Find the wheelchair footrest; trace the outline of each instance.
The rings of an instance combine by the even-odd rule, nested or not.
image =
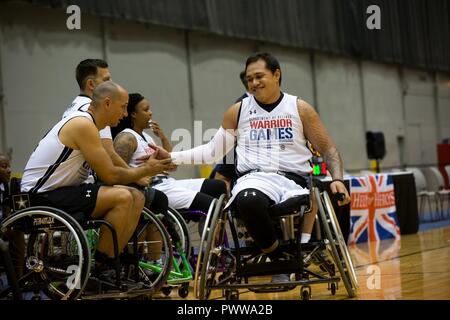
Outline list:
[[[256,293],[267,293],[286,292],[295,289],[296,285],[286,286],[279,286],[278,284],[278,288],[275,283],[273,288],[269,286],[266,288],[251,288],[253,287],[248,288],[249,290],[250,291]]]
[[[260,276],[269,275],[281,274],[286,273],[294,273],[299,272],[301,267],[302,261],[299,259],[292,259],[290,260],[279,260],[270,262],[258,263],[249,263],[245,265],[242,265],[237,268],[237,276],[242,277]]]

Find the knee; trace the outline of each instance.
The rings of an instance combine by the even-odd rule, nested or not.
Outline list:
[[[163,209],[167,210],[169,204],[167,195],[163,192],[158,190],[155,190],[155,195],[153,201],[153,202],[159,209]]]
[[[145,203],[145,197],[143,193],[136,189],[131,189],[129,190],[132,197],[134,208],[138,208],[140,212],[143,208]]]
[[[238,193],[235,200],[236,208],[240,215],[261,210],[267,209],[270,203],[266,199],[265,195],[259,191],[255,189],[246,189]]]
[[[122,188],[118,188],[118,190],[116,190],[115,200],[116,204],[124,206],[130,207],[133,205],[134,199],[132,193],[127,189]]]
[[[201,189],[200,192],[207,194],[216,198],[219,198],[222,194],[226,194],[227,192],[227,188],[226,184],[223,180],[213,179],[205,179],[205,181],[204,181]]]
[[[213,180],[215,185],[214,189],[215,189],[218,196],[219,197],[221,196],[219,195],[226,194],[227,192],[227,187],[225,181],[216,179],[217,180]]]

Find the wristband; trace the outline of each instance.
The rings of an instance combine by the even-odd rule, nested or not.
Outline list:
[[[336,181],[338,181],[345,185],[345,184],[344,180],[340,179],[333,179],[330,184]]]

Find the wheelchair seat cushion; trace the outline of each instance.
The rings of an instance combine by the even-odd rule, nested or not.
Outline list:
[[[309,206],[310,202],[310,196],[305,194],[303,195],[295,196],[277,204],[271,205],[269,208],[269,213],[271,217],[277,217],[295,214],[301,212],[302,206]]]

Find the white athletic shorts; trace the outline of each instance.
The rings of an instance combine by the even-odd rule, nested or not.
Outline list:
[[[264,172],[252,172],[245,175],[238,179],[231,192],[231,197],[226,206],[227,208],[234,200],[234,199],[239,192],[245,189],[251,188],[259,190],[265,194],[276,203],[279,203],[292,197],[305,194],[309,194],[309,190],[302,187],[291,180],[283,176],[276,173]]]
[[[177,210],[182,209],[186,209],[190,207],[196,195],[200,190],[205,179],[201,178],[197,179],[183,179],[177,180],[171,177],[166,178],[160,183],[153,186],[152,187],[163,192],[168,196],[169,206]]]

